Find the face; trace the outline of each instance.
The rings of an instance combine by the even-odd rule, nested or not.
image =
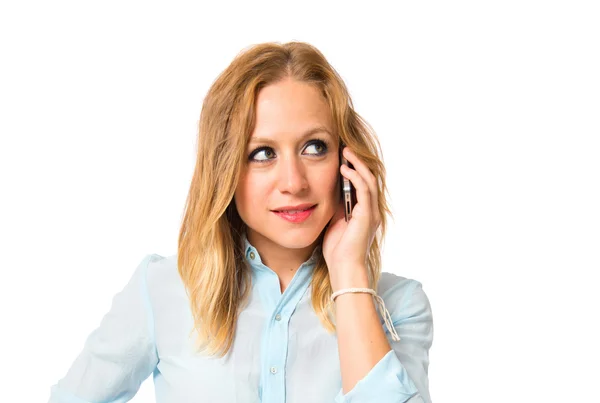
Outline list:
[[[235,193],[235,205],[240,216],[247,225],[248,240],[262,252],[274,248],[279,250],[309,248],[316,246],[319,235],[333,216],[340,203],[338,139],[333,137],[333,130],[329,107],[317,88],[307,84],[289,79],[263,88],[258,94],[256,108],[256,124],[246,151],[246,163],[242,168],[240,180]],[[273,212],[284,206],[295,206],[307,203],[316,206],[308,218],[301,222],[288,221]]]

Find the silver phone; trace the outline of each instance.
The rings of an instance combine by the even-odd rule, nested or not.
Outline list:
[[[347,223],[352,217],[352,211],[357,202],[356,193],[355,189],[350,180],[346,178],[340,173],[341,192],[341,196],[344,203],[345,209],[345,219]],[[340,167],[342,163],[346,165],[350,168],[354,170],[354,166],[343,156],[342,151],[346,145],[342,142],[340,145],[340,149],[339,153],[340,159]]]

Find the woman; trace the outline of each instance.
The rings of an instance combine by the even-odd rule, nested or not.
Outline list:
[[[341,78],[316,48],[299,41],[285,44],[271,43],[256,45],[239,54],[213,84],[204,100],[199,125],[197,160],[179,236],[177,256],[148,255],[140,263],[126,287],[115,296],[110,310],[89,339],[64,378],[51,388],[50,402],[126,402],[134,396],[143,380],[153,373],[157,402],[429,402],[428,379],[429,350],[434,335],[430,304],[419,282],[381,271],[380,249],[386,228],[385,172],[374,133],[353,109],[351,98]],[[357,202],[347,223],[340,193],[341,174],[355,187]],[[340,164],[340,151],[355,169]]]

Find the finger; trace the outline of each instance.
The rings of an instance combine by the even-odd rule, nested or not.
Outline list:
[[[344,177],[349,179],[356,190],[357,203],[365,207],[366,211],[370,213],[371,203],[371,197],[369,188],[367,184],[364,180],[356,170],[350,168],[343,163],[340,167],[340,171]]]
[[[368,167],[348,146],[343,149],[343,156],[353,165],[355,170],[360,174],[368,185],[370,190],[372,191],[376,190],[377,186],[377,181],[375,177],[371,171]]]
[[[376,178],[366,164],[356,156],[356,155],[350,148],[346,146],[343,150],[343,154],[346,159],[352,163],[355,169],[361,176],[365,182],[366,182],[370,192],[371,206],[377,211],[372,211],[377,222],[379,221],[378,198],[378,187]]]

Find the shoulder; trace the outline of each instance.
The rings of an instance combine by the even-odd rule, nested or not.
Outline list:
[[[169,271],[176,270],[177,266],[177,255],[164,256],[154,253],[152,254],[148,254],[145,259],[147,262],[147,273],[150,275],[159,275]]]
[[[378,284],[377,293],[383,300],[387,309],[395,322],[404,319],[417,315],[425,314],[431,316],[431,308],[429,300],[423,288],[423,284],[417,280],[403,277],[389,272],[382,272]]]
[[[384,300],[389,299],[396,304],[399,302],[405,301],[418,289],[422,291],[422,283],[414,279],[404,277],[388,272],[382,272],[378,283],[377,292]]]
[[[180,290],[182,285],[177,266],[177,255],[162,256],[154,253],[146,256],[146,263],[145,275],[148,291],[151,296],[161,294],[165,291],[172,290]]]

